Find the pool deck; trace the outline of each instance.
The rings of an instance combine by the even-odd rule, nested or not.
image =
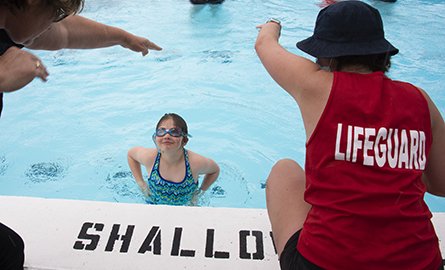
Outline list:
[[[271,232],[266,209],[256,209],[158,206],[139,204],[118,203],[6,196],[0,196],[0,221],[20,234],[25,242],[25,269],[136,269],[233,269],[254,270],[279,269],[277,257],[271,236]],[[433,222],[440,241],[441,252],[445,255],[445,213],[433,213]]]

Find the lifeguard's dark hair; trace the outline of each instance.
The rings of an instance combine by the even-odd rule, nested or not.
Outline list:
[[[50,8],[53,8],[54,10],[63,9],[65,13],[71,15],[76,14],[81,12],[84,6],[84,0],[40,0],[42,4]],[[27,0],[0,0],[0,6],[5,6],[13,12],[23,10],[27,8]]]
[[[359,65],[368,67],[372,72],[378,71],[387,72],[389,69],[391,64],[390,60],[391,56],[386,53],[382,54],[367,55],[359,56],[342,56],[334,58],[335,62],[335,66],[334,70],[339,71],[346,66],[355,65]]]
[[[162,122],[169,119],[172,119],[174,124],[176,127],[181,129],[184,134],[188,135],[188,128],[186,122],[182,117],[177,114],[173,113],[165,113],[158,122],[156,126],[156,129],[158,129]],[[185,144],[188,140],[188,138],[187,136],[183,136]]]

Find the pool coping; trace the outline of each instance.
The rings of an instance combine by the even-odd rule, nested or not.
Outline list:
[[[183,269],[241,269],[246,270],[279,269],[277,256],[272,240],[270,226],[266,209],[221,208],[147,205],[141,204],[121,203],[11,196],[0,196],[0,221],[20,234],[25,242],[25,269],[41,270],[58,269],[145,269]],[[445,213],[433,213],[432,219],[439,238],[441,250],[445,257]]]

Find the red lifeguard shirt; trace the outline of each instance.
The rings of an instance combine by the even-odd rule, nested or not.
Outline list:
[[[427,102],[420,91],[410,84],[391,80],[381,72],[362,74],[335,72],[331,93],[323,113],[313,133],[306,146],[306,186],[305,199],[312,207],[304,224],[297,247],[300,253],[310,261],[325,269],[370,269],[374,270],[399,269],[438,269],[442,262],[437,236],[430,220],[432,215],[423,199],[426,188],[421,179],[432,141],[430,116]]]

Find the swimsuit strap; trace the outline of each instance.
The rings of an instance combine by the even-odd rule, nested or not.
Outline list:
[[[152,168],[151,174],[155,171],[159,176],[159,168],[160,158],[161,154],[159,150],[157,153],[157,155],[155,161]]]
[[[186,178],[188,179],[190,176],[193,180],[194,181],[190,165],[188,156],[188,152],[184,147],[184,153],[186,169]]]

